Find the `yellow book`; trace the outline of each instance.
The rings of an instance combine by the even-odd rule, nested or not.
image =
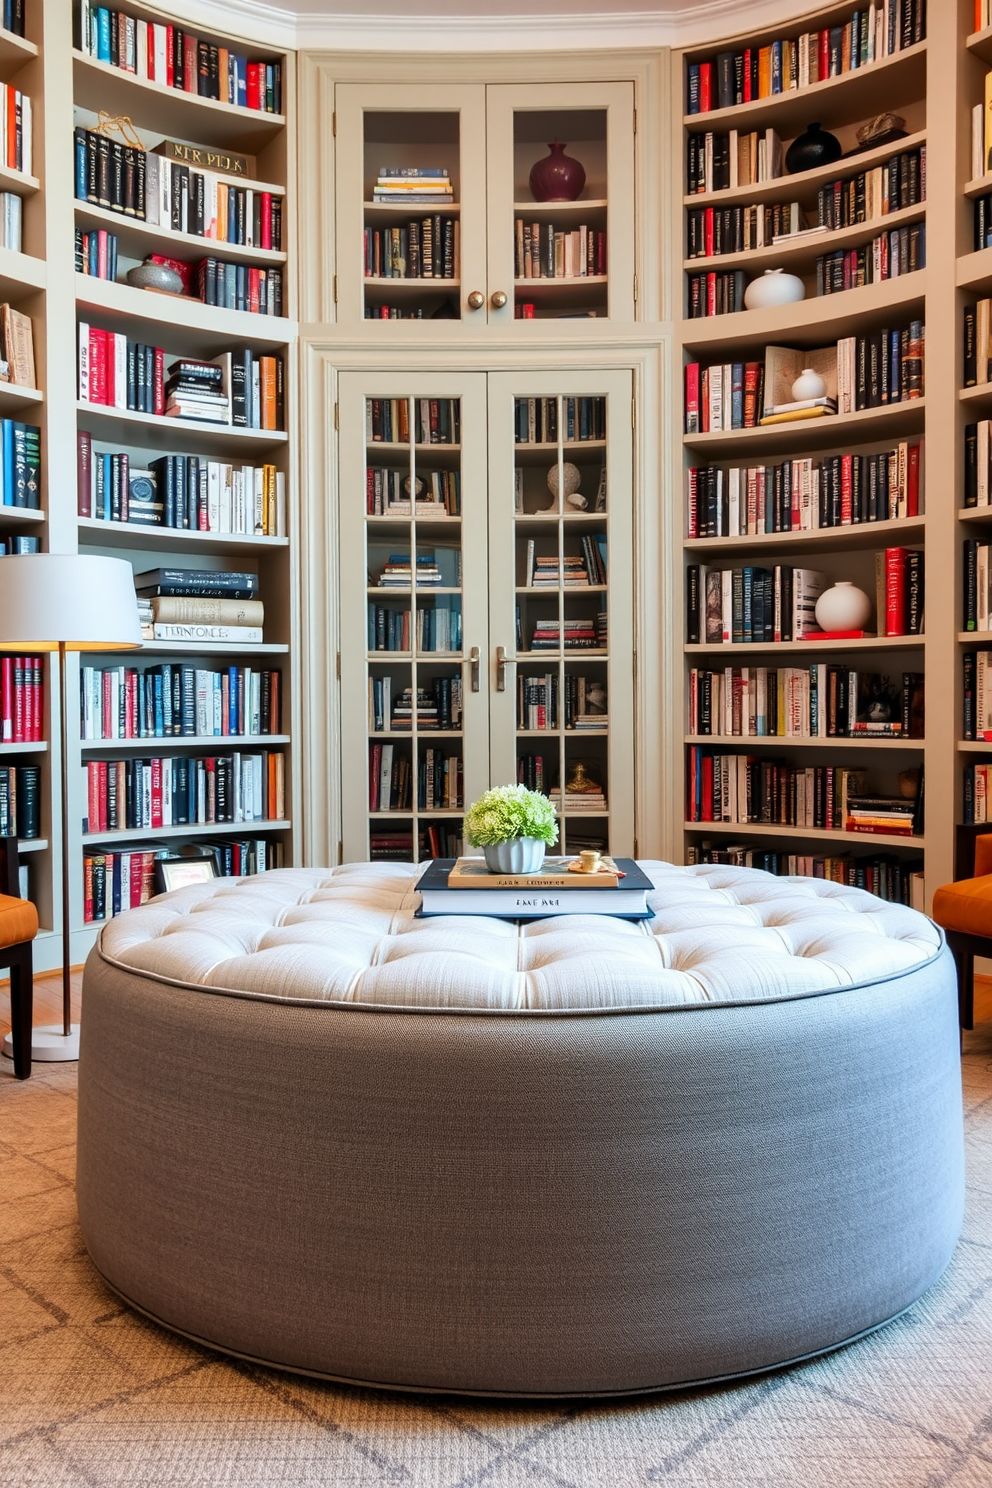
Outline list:
[[[803,420],[827,416],[835,416],[835,410],[824,407],[817,407],[808,409],[793,410],[788,412],[766,415],[759,420],[759,424],[762,426],[791,421]]]
[[[758,98],[764,98],[771,96],[771,46],[759,48],[758,63]]]

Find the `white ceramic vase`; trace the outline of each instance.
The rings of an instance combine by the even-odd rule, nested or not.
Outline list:
[[[540,869],[545,858],[546,845],[543,840],[530,837],[514,838],[502,843],[483,847],[483,853],[487,866],[492,873],[534,873]]]
[[[872,611],[872,602],[866,593],[849,581],[839,581],[822,593],[816,602],[815,611],[816,620],[823,631],[830,632],[865,629]]]
[[[805,299],[805,287],[803,281],[796,276],[777,268],[765,270],[762,276],[751,281],[745,289],[744,304],[747,309],[760,309],[797,302]]]
[[[827,391],[826,381],[812,369],[806,367],[792,385],[791,391],[793,400],[797,402],[824,397]]]

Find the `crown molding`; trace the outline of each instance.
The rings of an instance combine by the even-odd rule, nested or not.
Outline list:
[[[711,0],[636,10],[472,15],[400,14],[318,11],[266,3],[262,0],[174,0],[169,13],[206,29],[212,27],[267,45],[319,51],[427,51],[438,52],[504,50],[513,42],[533,50],[684,47],[733,35],[741,29],[741,0]],[[747,26],[751,30],[796,20],[820,7],[796,5],[795,0],[752,0],[747,6]]]

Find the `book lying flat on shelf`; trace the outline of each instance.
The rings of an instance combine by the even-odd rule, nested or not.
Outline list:
[[[422,901],[418,916],[463,914],[511,918],[538,918],[571,914],[594,914],[636,919],[651,918],[653,914],[647,904],[647,894],[654,885],[632,859],[621,858],[615,861],[625,876],[613,886],[601,888],[544,885],[541,873],[526,876],[534,885],[530,888],[509,887],[480,889],[450,887],[448,881],[455,859],[435,859],[417,882]],[[569,874],[568,878],[578,880],[580,875]],[[552,862],[572,861],[561,859]]]
[[[460,857],[448,872],[447,889],[495,889],[543,887],[569,889],[616,888],[627,875],[612,858],[603,855],[599,871],[583,872],[578,866],[579,860],[572,856],[546,856],[540,869],[533,873],[511,873],[491,872],[484,858]]]

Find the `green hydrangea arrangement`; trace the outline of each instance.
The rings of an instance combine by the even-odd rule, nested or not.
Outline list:
[[[558,839],[558,826],[553,805],[547,797],[522,785],[507,785],[490,789],[468,808],[464,820],[464,830],[467,841],[474,847],[494,846],[514,839],[528,837],[553,845]]]

